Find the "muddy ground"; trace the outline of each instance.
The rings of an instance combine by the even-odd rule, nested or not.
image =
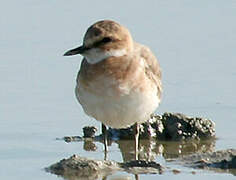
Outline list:
[[[158,174],[165,173],[165,171],[171,171],[174,173],[180,173],[180,171],[166,167],[154,161],[156,156],[160,154],[168,161],[173,161],[183,166],[198,169],[203,169],[226,173],[236,174],[236,149],[230,149],[214,152],[215,136],[215,125],[213,121],[208,119],[196,117],[191,117],[178,113],[165,113],[162,115],[153,115],[150,120],[141,125],[139,160],[133,160],[134,155],[131,153],[126,153],[134,150],[127,148],[133,136],[132,127],[125,129],[109,129],[108,138],[110,143],[114,142],[118,143],[120,149],[123,157],[124,162],[118,162],[106,160],[99,160],[91,159],[74,155],[66,159],[64,159],[46,168],[47,171],[61,176],[67,179],[74,179],[78,178],[91,179],[96,179],[101,177],[105,177],[117,171],[122,171],[134,174]],[[96,135],[97,127],[84,127],[84,136],[63,137],[66,142],[77,141],[84,141],[84,149],[88,151],[96,151],[96,145],[92,142],[97,141],[102,142],[102,134]]]

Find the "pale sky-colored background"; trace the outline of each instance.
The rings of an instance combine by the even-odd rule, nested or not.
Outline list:
[[[236,124],[236,99],[235,95],[236,89],[236,0],[225,1],[219,0],[214,1],[208,0],[193,1],[185,0],[172,1],[168,0],[136,1],[113,1],[103,0],[99,1],[57,0],[46,1],[38,0],[10,0],[1,3],[0,10],[0,88],[0,138],[0,164],[4,165],[7,170],[1,167],[0,174],[4,179],[46,179],[58,179],[57,177],[45,173],[42,168],[74,153],[78,152],[85,156],[99,157],[102,150],[102,145],[98,145],[98,153],[88,153],[82,150],[81,145],[68,145],[53,139],[69,135],[82,135],[82,127],[86,125],[100,125],[95,121],[90,119],[84,114],[74,95],[75,78],[80,65],[81,56],[66,58],[62,56],[65,51],[81,44],[83,36],[89,25],[101,19],[110,19],[115,20],[129,28],[135,40],[149,46],[158,58],[162,68],[164,89],[163,101],[157,112],[181,112],[188,115],[201,116],[212,119],[216,124],[216,131],[218,139],[216,145],[216,149],[234,148],[236,144],[235,128]],[[119,151],[116,146],[112,146],[114,159],[120,159]],[[202,178],[204,177],[187,175],[187,178]],[[164,180],[170,176],[162,176]]]

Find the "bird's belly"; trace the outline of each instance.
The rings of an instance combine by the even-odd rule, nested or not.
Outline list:
[[[105,88],[99,93],[94,93],[94,91],[90,91],[82,86],[78,85],[76,88],[76,96],[86,114],[92,117],[106,125],[113,128],[124,128],[132,125],[137,122],[141,123],[149,119],[151,114],[153,113],[158,106],[160,101],[158,98],[156,89],[151,89],[147,91],[141,91],[137,89],[129,90],[129,91],[121,88],[121,92],[117,91],[117,89],[111,88]]]

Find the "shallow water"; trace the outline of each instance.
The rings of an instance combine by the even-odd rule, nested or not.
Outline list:
[[[10,0],[1,3],[0,10],[0,46],[0,100],[0,120],[0,162],[1,166],[0,173],[1,179],[62,179],[54,175],[45,172],[43,168],[73,154],[100,159],[103,159],[103,144],[96,143],[97,151],[83,151],[83,143],[68,143],[54,140],[59,137],[74,135],[82,135],[82,126],[89,125],[101,126],[98,122],[87,117],[76,101],[74,94],[75,79],[80,63],[81,57],[66,58],[61,55],[67,50],[81,44],[84,33],[89,25],[100,19],[113,19],[123,24],[129,28],[135,40],[148,45],[159,59],[163,72],[164,94],[162,103],[157,112],[162,113],[166,111],[173,112],[181,112],[188,115],[208,117],[216,123],[216,132],[218,139],[214,144],[213,149],[216,150],[236,147],[235,121],[236,117],[236,99],[234,94],[236,90],[236,60],[236,32],[236,1],[232,0],[224,1],[191,1],[151,1],[147,2],[125,1],[112,2],[107,1],[85,2],[59,0],[61,1],[23,0],[19,1]],[[160,178],[165,179],[174,178],[185,179],[189,178],[194,179],[227,179],[234,177],[229,174],[222,174],[197,170],[195,175],[191,174],[192,169],[185,168],[165,161],[163,152],[155,155],[156,159],[164,164],[180,169],[181,173],[176,175],[168,171],[162,175],[140,175],[140,179],[153,179]],[[108,157],[113,160],[122,161],[123,157],[118,144],[114,143],[110,146]],[[107,178],[127,177],[134,178],[132,174],[118,173]]]

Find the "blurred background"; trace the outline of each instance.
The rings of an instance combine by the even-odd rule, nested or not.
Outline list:
[[[0,10],[0,115],[0,165],[5,168],[0,168],[0,176],[5,179],[58,179],[58,177],[44,172],[43,168],[73,154],[102,159],[103,148],[102,144],[97,143],[98,149],[93,152],[86,152],[83,148],[83,143],[75,143],[67,144],[63,141],[56,141],[55,139],[70,135],[82,135],[82,127],[89,125],[101,126],[100,124],[85,115],[81,107],[77,102],[74,94],[75,80],[82,58],[78,56],[67,58],[62,56],[65,51],[82,44],[83,35],[89,26],[98,20],[107,19],[115,20],[127,27],[131,32],[135,41],[148,45],[159,59],[163,74],[164,95],[161,106],[157,109],[157,113],[170,112],[178,112],[193,116],[199,116],[209,118],[216,123],[216,134],[218,138],[215,145],[215,150],[221,149],[232,148],[236,146],[235,122],[236,116],[236,82],[236,22],[236,1],[232,0],[225,1],[219,0],[213,1],[209,0],[203,1],[178,0],[174,1],[167,0],[135,1],[114,1],[102,0],[98,1],[58,0],[45,1],[39,0],[23,0],[19,1],[9,0],[1,3]],[[111,144],[109,158],[113,160],[122,161],[122,155],[117,144]],[[182,174],[180,179],[191,178],[203,178],[208,179],[212,174],[207,176],[186,174]],[[168,174],[160,178],[167,179],[177,175]],[[157,177],[145,175],[141,179],[148,179]]]

